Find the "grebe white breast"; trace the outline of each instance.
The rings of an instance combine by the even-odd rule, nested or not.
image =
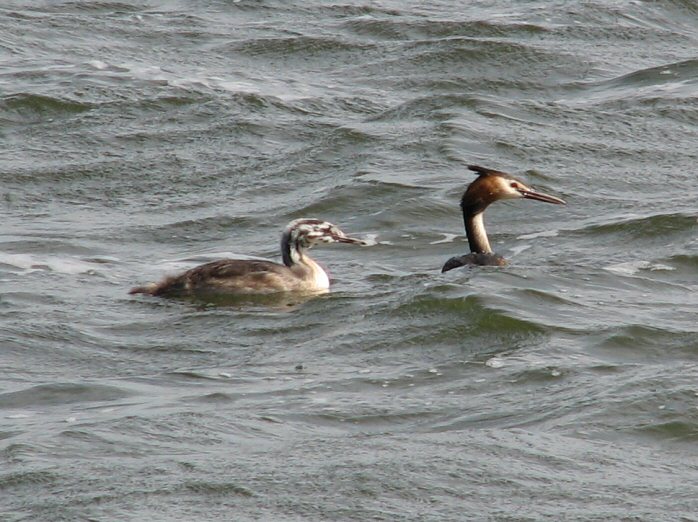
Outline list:
[[[225,259],[211,262],[193,268],[177,276],[168,277],[160,282],[134,288],[130,290],[130,294],[147,294],[155,296],[189,296],[215,294],[268,294],[280,292],[297,292],[316,293],[328,291],[330,284],[329,277],[323,268],[305,252],[317,243],[345,243],[365,245],[364,241],[346,236],[339,228],[331,223],[315,219],[297,219],[288,224],[281,236],[281,252],[283,264],[260,260]]]
[[[462,210],[466,234],[469,244],[471,253],[449,259],[442,268],[442,272],[463,266],[479,265],[484,266],[506,266],[506,259],[492,251],[485,229],[483,221],[483,215],[486,208],[493,202],[504,199],[529,199],[556,204],[566,204],[564,200],[551,195],[535,191],[520,180],[508,174],[475,165],[469,165],[468,168],[479,175],[467,188],[462,197],[460,205]]]

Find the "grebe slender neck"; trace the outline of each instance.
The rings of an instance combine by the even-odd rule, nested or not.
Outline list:
[[[471,207],[463,207],[463,216],[466,234],[469,244],[471,253],[493,253],[485,230],[483,216],[485,211],[473,211]]]
[[[502,257],[494,253],[488,239],[483,220],[484,212],[489,205],[496,201],[504,199],[529,199],[556,204],[566,204],[562,199],[534,190],[515,177],[505,173],[470,164],[468,168],[478,174],[478,178],[469,185],[463,195],[460,204],[463,215],[465,229],[471,253],[467,255],[454,257],[448,260],[442,268],[443,272],[462,266],[475,265],[487,265],[502,266],[507,263]]]
[[[304,250],[313,245],[304,244],[305,236],[300,233],[299,228],[289,225],[282,234],[280,243],[280,247],[282,258],[284,265],[290,268],[294,265],[302,263],[310,258],[306,256]]]

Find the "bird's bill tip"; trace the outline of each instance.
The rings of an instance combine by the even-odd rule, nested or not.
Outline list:
[[[523,197],[527,199],[531,199],[539,201],[544,202],[555,204],[560,204],[565,205],[566,203],[563,199],[544,193],[531,190],[526,190],[522,192]]]
[[[347,236],[341,236],[335,235],[337,236],[333,236],[333,238],[336,242],[350,244],[357,244],[361,246],[366,246],[369,244],[365,241],[360,239]]]

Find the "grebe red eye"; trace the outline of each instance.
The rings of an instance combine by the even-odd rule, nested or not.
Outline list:
[[[519,188],[519,184],[515,182],[511,182],[510,186],[515,189],[518,189]]]

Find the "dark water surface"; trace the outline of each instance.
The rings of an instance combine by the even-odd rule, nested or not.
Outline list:
[[[5,1],[0,8],[0,365],[0,519],[11,521],[58,520],[698,520],[698,251],[696,198],[698,194],[698,7],[694,1],[530,2],[127,1],[114,2]],[[211,304],[128,296],[129,288],[210,259],[242,254],[278,260],[278,236],[287,222],[298,217],[321,217],[375,243],[365,248],[338,245],[314,251],[333,275],[333,293],[315,299],[251,304]],[[494,247],[511,262],[507,268],[438,272],[445,259],[467,250],[457,201],[472,176],[465,168],[471,162],[511,172],[568,201],[566,207],[523,201],[499,203],[485,217]]]

